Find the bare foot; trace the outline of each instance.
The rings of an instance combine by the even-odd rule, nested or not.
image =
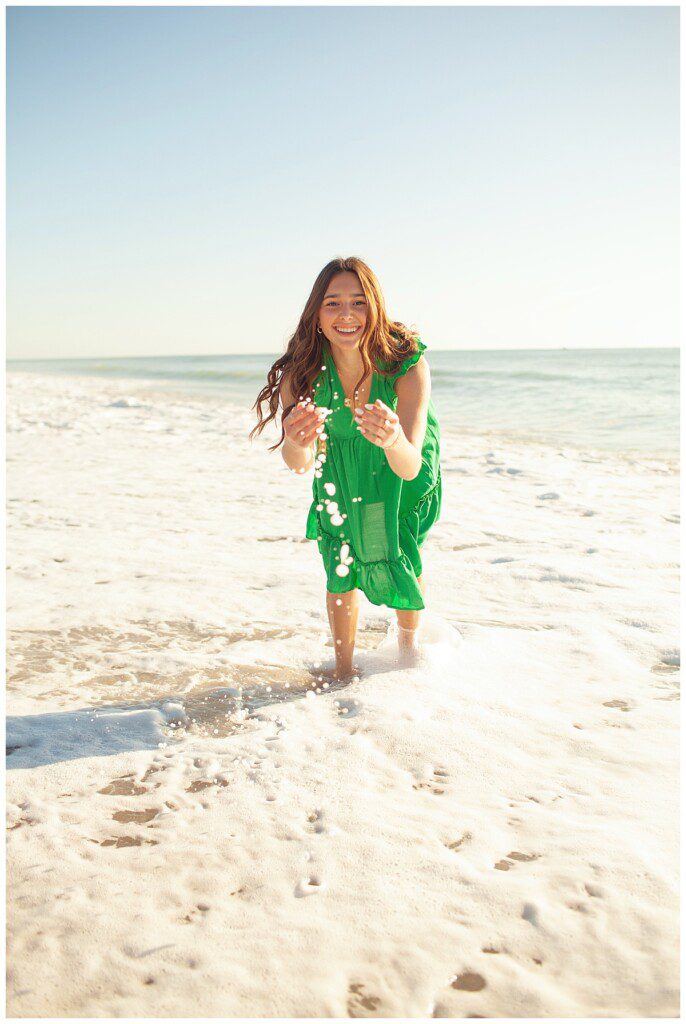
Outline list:
[[[399,649],[397,660],[399,667],[415,667],[421,664],[423,659],[421,649],[418,647]]]
[[[353,679],[360,676],[360,670],[359,666],[353,665],[348,666],[338,665],[325,665],[313,673],[317,676],[322,676],[323,681],[331,682],[334,681],[344,681]]]

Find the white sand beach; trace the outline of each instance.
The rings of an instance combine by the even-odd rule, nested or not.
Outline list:
[[[421,664],[405,668],[396,663],[392,611],[361,600],[357,682],[322,690],[316,663],[333,661],[317,544],[303,539],[312,477],[297,477],[266,447],[277,435],[247,443],[254,415],[212,396],[172,394],[144,382],[8,373],[7,724],[8,1015],[15,1017],[661,1017],[679,1014],[678,859],[678,479],[676,462],[443,431],[443,512],[424,549],[428,610],[423,615]]]

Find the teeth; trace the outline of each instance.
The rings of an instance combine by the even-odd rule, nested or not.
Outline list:
[[[342,328],[338,327],[335,329],[341,333],[353,333],[358,329],[357,327],[351,328]]]

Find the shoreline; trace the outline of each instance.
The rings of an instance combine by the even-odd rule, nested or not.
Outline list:
[[[212,404],[217,403],[233,412],[243,414],[249,432],[258,420],[248,401],[240,402],[233,396],[193,387],[189,382],[162,382],[155,378],[126,378],[90,375],[45,374],[37,371],[22,371],[7,374],[8,384],[12,376],[34,376],[37,383],[48,381],[65,381],[80,386],[86,391],[99,384],[105,389],[110,388],[121,399],[132,396],[135,401],[163,402],[173,400]],[[508,444],[567,450],[578,456],[587,456],[598,460],[613,458],[639,461],[654,464],[657,469],[662,463],[670,473],[678,473],[680,469],[680,449],[678,436],[673,447],[665,447],[658,450],[630,447],[600,447],[596,444],[579,445],[566,438],[554,438],[527,432],[515,434],[511,431],[463,426],[445,420],[444,411],[434,400],[439,420],[447,423],[446,432],[448,442],[463,438],[472,441],[485,441],[489,444],[502,446]],[[273,444],[280,435],[273,423],[252,444]]]
[[[669,1016],[678,1012],[678,729],[679,669],[678,476],[662,466],[554,446],[504,444],[476,437],[445,445],[444,510],[425,547],[429,607],[422,619],[423,664],[401,669],[395,659],[391,611],[362,602],[355,659],[364,667],[359,683],[317,691],[316,666],[332,657],[317,544],[303,539],[312,479],[289,474],[278,454],[246,439],[254,418],[220,400],[137,391],[129,382],[46,378],[8,387],[8,633],[7,736],[8,1014],[15,1016],[511,1016]]]

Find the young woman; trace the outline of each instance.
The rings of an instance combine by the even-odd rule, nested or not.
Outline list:
[[[306,523],[306,537],[317,540],[327,576],[326,606],[336,654],[335,679],[349,678],[356,670],[353,661],[358,615],[358,588],[372,603],[396,609],[400,651],[416,652],[416,635],[425,592],[420,551],[430,528],[439,518],[441,506],[440,429],[431,399],[429,366],[422,354],[426,347],[404,324],[389,321],[378,279],[362,259],[351,257],[331,260],[318,275],[287,350],[271,367],[266,383],[255,403],[259,420],[249,437],[259,434],[282,406],[282,435],[272,451],[283,443],[282,457],[290,469],[301,474],[314,467],[313,498]],[[261,406],[268,400],[270,415],[263,420]]]

